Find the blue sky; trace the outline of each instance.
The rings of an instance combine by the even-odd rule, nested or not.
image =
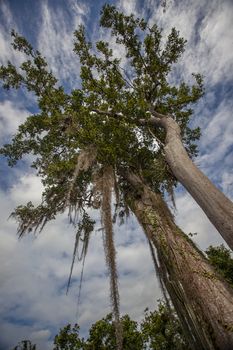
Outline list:
[[[28,338],[38,344],[39,350],[52,350],[52,340],[59,328],[70,322],[79,322],[84,335],[91,324],[105,315],[110,311],[109,292],[101,236],[99,232],[94,233],[86,263],[81,303],[77,320],[77,300],[80,266],[75,266],[73,282],[67,297],[65,291],[72,255],[74,240],[74,231],[67,223],[66,214],[48,225],[38,237],[28,236],[19,242],[16,235],[17,226],[14,221],[7,219],[14,208],[31,200],[36,203],[40,203],[42,188],[40,180],[34,175],[29,166],[30,156],[13,168],[8,168],[5,160],[1,159],[0,177],[1,235],[0,261],[0,350],[11,349],[18,341]],[[205,77],[206,94],[200,103],[196,106],[193,124],[202,127],[202,135],[199,145],[200,153],[195,162],[223,192],[233,199],[233,174],[232,170],[233,130],[232,116],[233,104],[233,52],[232,48],[233,28],[233,6],[231,0],[169,0],[165,14],[156,0],[120,0],[110,2],[128,14],[133,13],[147,18],[151,24],[155,22],[164,28],[165,35],[174,25],[188,41],[186,51],[176,68],[174,78],[190,80],[192,72],[201,72]],[[121,52],[112,41],[108,33],[98,30],[98,14],[105,1],[57,0],[1,0],[0,5],[0,63],[5,64],[8,60],[17,65],[24,59],[13,52],[10,46],[10,32],[12,28],[27,37],[46,57],[50,66],[67,90],[80,85],[78,59],[73,52],[73,39],[72,34],[79,24],[84,24],[87,28],[89,40],[96,40],[99,36],[109,41],[119,57]],[[124,225],[115,229],[118,252],[117,257],[120,274],[121,311],[139,320],[142,316],[146,307],[155,308],[157,298],[161,296],[154,272],[149,250],[136,220],[132,218]],[[176,198],[177,207],[176,222],[187,232],[199,232],[195,239],[199,246],[204,249],[210,245],[222,242],[218,234],[202,212],[186,192],[179,186]],[[0,144],[4,143],[12,137],[18,127],[35,108],[33,97],[27,93],[0,91]]]

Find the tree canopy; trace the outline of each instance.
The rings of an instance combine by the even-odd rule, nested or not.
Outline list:
[[[163,195],[167,192],[173,199],[173,190],[176,185],[177,180],[167,163],[164,151],[167,135],[164,127],[152,128],[150,122],[153,114],[162,119],[166,114],[177,127],[184,146],[190,157],[194,157],[198,153],[195,142],[200,136],[200,128],[191,129],[189,122],[193,112],[191,106],[203,96],[203,81],[201,75],[193,73],[194,85],[181,81],[172,81],[172,69],[184,51],[185,41],[174,27],[167,38],[163,38],[161,29],[155,24],[151,26],[144,20],[118,12],[114,6],[105,5],[101,14],[100,25],[106,30],[111,30],[111,35],[122,51],[121,57],[116,57],[110,44],[101,40],[94,44],[87,41],[84,27],[80,26],[74,33],[74,51],[78,55],[81,65],[80,74],[82,86],[67,92],[59,83],[49,68],[45,58],[24,38],[12,30],[13,48],[25,54],[25,61],[17,68],[10,61],[7,66],[0,66],[0,76],[4,88],[24,88],[35,95],[38,105],[38,111],[32,115],[20,126],[11,143],[2,147],[0,152],[8,158],[9,165],[13,166],[26,154],[33,154],[32,166],[41,178],[44,188],[41,204],[36,207],[30,202],[16,208],[12,215],[18,222],[18,233],[20,237],[32,231],[41,231],[47,222],[56,218],[57,214],[62,213],[68,209],[69,217],[76,230],[76,236],[71,273],[76,255],[84,263],[91,234],[96,225],[90,214],[90,209],[99,209],[102,224],[104,248],[110,279],[110,293],[115,321],[117,348],[121,348],[120,344],[123,333],[120,317],[117,279],[116,254],[114,242],[113,224],[118,217],[121,221],[130,213],[129,192],[134,193],[134,198],[141,196],[138,186],[133,187],[129,180],[135,172],[153,192]],[[172,217],[168,210],[162,205],[164,209],[165,220],[170,221]],[[114,192],[115,214],[112,219],[112,192]],[[177,229],[172,225],[173,231]]]
[[[42,205],[35,209],[30,202],[26,207],[20,207],[15,213],[19,220],[24,216],[24,224],[19,227],[19,234],[40,226],[46,221],[54,218],[57,213],[63,212],[69,201],[75,206],[79,201],[79,206],[92,203],[91,192],[86,190],[91,181],[89,169],[91,164],[83,164],[83,169],[76,170],[83,173],[74,179],[75,170],[78,155],[83,151],[87,152],[86,158],[92,154],[93,158],[102,166],[109,165],[113,166],[119,174],[129,168],[139,169],[148,182],[156,189],[171,191],[176,182],[165,161],[161,146],[165,140],[165,133],[162,129],[153,130],[140,124],[140,120],[149,118],[152,107],[159,113],[171,113],[180,126],[183,140],[190,155],[196,155],[196,147],[193,142],[200,136],[200,128],[192,130],[188,125],[192,112],[190,105],[197,101],[203,94],[203,83],[200,75],[194,75],[195,84],[191,87],[183,81],[172,86],[169,81],[169,73],[184,50],[185,42],[173,28],[164,45],[162,41],[162,30],[155,25],[150,28],[146,22],[120,13],[113,6],[105,5],[100,22],[103,27],[112,29],[112,34],[118,44],[125,47],[124,69],[121,65],[122,58],[115,58],[108,43],[100,41],[93,45],[85,40],[85,29],[81,26],[75,33],[74,51],[78,54],[81,64],[82,89],[75,89],[69,94],[60,86],[47,65],[45,58],[24,39],[12,31],[14,49],[24,52],[28,59],[18,69],[10,63],[5,67],[1,67],[0,76],[6,89],[23,87],[35,93],[38,101],[39,112],[31,116],[20,127],[11,144],[3,146],[1,153],[8,157],[11,166],[25,154],[30,153],[36,155],[32,165],[42,178],[45,188]],[[30,221],[33,212],[34,221]]]

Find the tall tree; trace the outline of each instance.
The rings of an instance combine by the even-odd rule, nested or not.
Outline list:
[[[201,76],[196,75],[197,86],[189,87],[183,82],[177,87],[169,85],[167,77],[173,63],[177,61],[184,49],[185,41],[179,37],[178,32],[173,29],[164,48],[161,44],[161,31],[156,25],[149,29],[145,22],[136,20],[131,16],[125,16],[117,11],[113,6],[106,5],[102,13],[101,24],[107,28],[111,28],[117,42],[125,45],[126,55],[130,60],[135,76],[132,80],[132,84],[138,98],[144,98],[144,108],[137,114],[143,114],[145,106],[151,113],[150,117],[140,121],[144,125],[151,125],[156,138],[163,147],[164,158],[175,178],[184,186],[199,205],[227,243],[233,250],[233,204],[196,166],[189,157],[196,153],[190,143],[199,137],[199,129],[191,130],[186,126],[193,111],[186,107],[199,99],[203,93]],[[141,36],[137,34],[139,28],[143,31],[148,30],[148,34],[144,38],[143,46],[141,40]]]
[[[23,206],[16,208],[12,216],[18,220],[18,232],[20,237],[29,232],[43,229],[46,222],[53,219],[68,208],[70,219],[77,229],[71,274],[76,253],[80,250],[80,258],[84,263],[90,237],[94,227],[94,222],[86,211],[88,207],[100,209],[103,231],[105,254],[110,277],[110,291],[116,328],[117,350],[122,348],[122,329],[120,321],[119,298],[112,214],[112,194],[115,193],[116,209],[115,216],[122,218],[128,214],[130,207],[143,227],[149,240],[152,254],[161,283],[168,291],[180,317],[191,345],[195,349],[214,349],[216,344],[222,349],[232,348],[232,291],[211,269],[202,256],[176,227],[168,210],[161,197],[166,190],[173,196],[173,189],[177,181],[167,163],[165,142],[169,133],[162,128],[151,129],[150,124],[159,118],[160,123],[165,123],[164,118],[161,114],[173,113],[173,119],[166,116],[166,123],[173,123],[180,128],[182,139],[190,156],[194,156],[196,152],[194,141],[200,136],[199,128],[192,130],[187,126],[192,112],[188,107],[203,95],[202,78],[195,74],[196,83],[191,88],[183,82],[178,87],[169,85],[167,78],[173,63],[177,61],[184,49],[184,41],[174,28],[169,36],[165,45],[161,49],[161,32],[156,25],[149,28],[146,22],[117,12],[114,7],[104,6],[101,22],[103,26],[112,27],[118,43],[124,45],[130,66],[126,67],[130,75],[120,65],[120,60],[114,57],[111,49],[108,44],[102,41],[97,42],[95,48],[85,40],[85,33],[82,25],[75,33],[75,52],[79,55],[81,66],[82,89],[73,89],[70,94],[66,93],[47,66],[46,60],[24,38],[12,31],[13,47],[26,55],[27,59],[18,69],[10,63],[0,68],[0,76],[6,89],[23,87],[36,94],[39,109],[37,113],[28,117],[25,123],[20,126],[11,143],[1,148],[1,153],[8,157],[9,165],[13,166],[24,154],[31,153],[35,155],[32,165],[41,177],[45,188],[41,204],[36,207],[30,202]],[[150,200],[148,218],[148,206],[144,201],[144,194]],[[152,223],[144,223],[144,215],[148,221],[153,214]],[[208,308],[208,315],[203,311],[203,304]],[[142,32],[140,39],[136,32],[139,28]],[[216,315],[216,311],[221,311],[221,320]],[[159,258],[157,263],[154,247]],[[221,309],[218,301],[223,299]],[[155,223],[157,219],[160,223],[157,227]],[[200,274],[196,270],[197,265],[200,269]],[[157,199],[160,206],[155,205]]]

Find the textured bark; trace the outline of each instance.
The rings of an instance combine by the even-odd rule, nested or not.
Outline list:
[[[166,161],[169,165],[172,172],[177,179],[187,190],[203,210],[206,215],[222,236],[222,237],[233,251],[233,203],[219,190],[213,184],[196,166],[189,157],[182,143],[179,126],[173,118],[168,116],[164,116],[155,112],[155,116],[151,117],[147,122],[156,127],[163,127],[166,131],[166,140],[164,149]],[[140,121],[145,124],[145,121]]]
[[[149,240],[156,248],[159,263],[160,277],[163,281],[181,321],[185,333],[191,348],[195,350],[211,350],[215,349],[228,350],[233,349],[233,290],[225,281],[221,279],[210,265],[205,257],[192,242],[175,224],[171,214],[160,194],[152,192],[136,175],[128,174],[127,177],[134,190],[128,192],[128,202],[131,209],[134,213],[142,226]]]

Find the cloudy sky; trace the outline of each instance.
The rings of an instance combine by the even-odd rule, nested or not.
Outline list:
[[[16,234],[16,222],[8,220],[9,215],[16,206],[31,201],[38,204],[41,198],[42,186],[29,167],[30,158],[28,157],[14,168],[8,168],[5,160],[1,158],[0,179],[0,217],[1,223],[0,234],[1,238],[0,255],[0,350],[10,349],[22,339],[29,339],[38,344],[38,350],[52,350],[52,341],[59,328],[70,322],[79,322],[83,335],[92,323],[110,311],[109,292],[103,253],[101,232],[97,232],[93,234],[86,262],[81,304],[77,308],[77,300],[80,266],[75,266],[73,282],[68,295],[66,295],[66,287],[70,266],[74,241],[74,232],[68,224],[66,215],[58,217],[56,221],[48,224],[38,237],[28,236],[18,242]],[[232,164],[233,136],[232,112],[233,108],[233,27],[233,3],[229,0],[168,0],[165,14],[158,0],[120,0],[109,1],[128,14],[133,13],[144,17],[151,23],[157,22],[167,34],[174,25],[188,41],[186,52],[176,70],[180,77],[189,80],[192,72],[200,72],[205,76],[206,95],[196,107],[193,124],[202,127],[202,135],[199,145],[200,153],[196,163],[224,193],[233,198],[232,184],[233,180]],[[73,45],[72,33],[81,22],[87,27],[89,40],[95,40],[104,34],[98,29],[98,18],[100,10],[105,1],[99,0],[82,1],[78,0],[0,0],[0,63],[5,64],[8,60],[17,65],[22,61],[23,57],[13,52],[10,45],[10,32],[12,28],[26,37],[46,56],[50,66],[61,82],[69,89],[79,86],[79,61],[72,51]],[[142,232],[133,217],[123,226],[115,228],[116,241],[118,248],[117,257],[120,275],[121,312],[130,314],[134,319],[140,319],[146,307],[154,308],[161,294],[154,273],[149,251]],[[205,216],[185,191],[179,186],[176,198],[177,205],[176,222],[187,232],[198,232],[195,240],[203,250],[210,245],[222,243],[221,238]],[[0,90],[0,144],[9,141],[19,125],[33,111],[34,101],[33,96],[20,92]]]

